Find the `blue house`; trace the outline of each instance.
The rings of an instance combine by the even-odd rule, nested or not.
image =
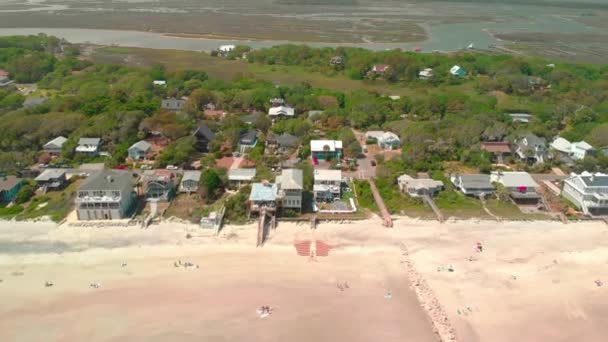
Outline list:
[[[4,203],[8,203],[13,201],[16,195],[22,186],[23,184],[23,179],[12,176],[6,176],[1,178],[0,179],[0,202]]]
[[[131,160],[136,161],[142,160],[146,160],[151,151],[152,145],[146,141],[145,140],[141,140],[129,147],[128,151],[128,155]]]

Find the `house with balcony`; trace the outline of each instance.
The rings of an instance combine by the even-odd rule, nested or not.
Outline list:
[[[229,184],[230,188],[234,188],[238,189],[247,184],[250,184],[253,180],[256,174],[256,168],[237,168],[233,169],[228,169],[228,176]]]
[[[145,201],[155,202],[153,201],[162,202],[169,202],[175,193],[176,184],[175,183],[175,174],[169,170],[152,170],[144,172],[142,179]]]
[[[342,141],[330,140],[311,140],[310,144],[311,148],[311,157],[314,164],[320,160],[340,160],[343,154],[343,150]]]
[[[302,210],[302,192],[304,188],[303,183],[303,171],[299,169],[284,169],[281,174],[276,179],[276,183],[278,191],[277,196],[280,202],[280,206],[284,209],[289,209],[301,212]]]
[[[494,188],[490,180],[490,175],[486,174],[456,174],[449,177],[454,186],[464,194],[468,196],[473,196],[477,197],[490,195],[494,192]]]
[[[4,204],[12,202],[17,194],[21,188],[23,184],[23,179],[12,176],[2,176],[0,179],[0,203]]]
[[[185,193],[192,193],[198,191],[200,178],[201,178],[201,171],[185,171],[183,176],[180,182],[179,191]]]
[[[66,185],[67,181],[66,174],[66,170],[62,169],[46,169],[34,179],[43,190],[43,192],[54,190],[60,190]]]
[[[313,176],[313,188],[314,200],[320,202],[330,202],[341,196],[342,172],[341,170],[323,170],[315,169]]]
[[[593,156],[595,153],[595,149],[591,145],[584,141],[575,142],[573,143],[561,137],[556,137],[550,145],[551,149],[554,151],[557,158],[568,163],[572,163],[572,161],[579,160],[583,159],[588,156]]]
[[[136,196],[134,189],[135,184],[131,173],[127,171],[111,170],[105,170],[92,175],[85,180],[79,188],[75,199],[76,211],[78,220],[115,220],[127,218],[135,202]]]
[[[584,172],[580,174],[573,174],[564,181],[561,195],[570,201],[586,215],[593,216],[608,216],[608,174]]]
[[[154,160],[154,154],[152,150],[152,145],[148,142],[144,140],[140,140],[132,145],[128,148],[128,160],[134,162]]]
[[[58,136],[50,141],[43,145],[43,151],[47,153],[51,156],[56,156],[60,155],[63,146],[68,139],[62,136]]]
[[[260,213],[265,210],[273,212],[276,211],[277,205],[277,201],[278,189],[277,185],[272,183],[266,182],[260,183],[253,183],[252,186],[249,198],[249,213]]]
[[[529,205],[536,205],[540,203],[542,199],[541,195],[536,190],[540,187],[527,172],[492,171],[490,177],[491,183],[500,183],[508,191],[511,198],[516,204]]]
[[[215,138],[215,134],[211,130],[204,122],[201,122],[193,133],[193,135],[196,141],[195,143],[195,147],[198,152],[208,152],[208,146],[211,141]]]
[[[100,138],[80,138],[77,146],[74,152],[93,156],[99,154],[100,150],[101,140]]]
[[[381,148],[387,150],[391,150],[400,148],[401,143],[400,139],[398,135],[392,132],[386,131],[369,131],[365,133],[366,140],[371,140],[376,141],[377,145]]]
[[[290,118],[295,116],[295,112],[294,108],[287,106],[280,105],[282,106],[275,107],[271,107],[268,112],[269,117],[274,120],[275,119],[282,117],[286,117]]]
[[[541,138],[533,134],[529,133],[515,140],[514,153],[523,161],[527,163],[533,164],[537,164],[546,162],[549,158],[546,141],[544,138]]]

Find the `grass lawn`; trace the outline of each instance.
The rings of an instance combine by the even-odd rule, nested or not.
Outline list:
[[[82,182],[81,178],[71,182],[69,185],[61,191],[50,191],[43,195],[37,195],[26,205],[24,211],[17,216],[17,220],[24,220],[38,218],[44,216],[50,216],[52,220],[58,222],[65,218],[73,207],[76,191]]]
[[[200,220],[201,215],[203,211],[204,206],[202,201],[197,194],[178,194],[172,201],[169,207],[163,216],[168,217],[176,217],[180,219],[187,220]]]
[[[441,191],[434,199],[435,203],[440,209],[446,218],[450,217],[465,218],[486,218],[490,217],[484,210],[480,200],[468,197],[454,190],[446,189],[445,191]]]
[[[490,212],[499,217],[505,219],[527,220],[542,219],[551,219],[551,217],[547,215],[541,213],[535,214],[528,214],[521,212],[517,206],[511,203],[502,201],[495,199],[490,199],[486,201],[486,206]]]
[[[421,200],[409,197],[399,191],[396,185],[390,184],[386,181],[382,179],[376,179],[376,184],[388,210],[392,214],[401,214],[413,217],[433,218],[435,217],[431,209],[426,206]],[[360,206],[368,209],[376,213],[380,213],[375,202],[368,182],[358,180],[354,182]]]

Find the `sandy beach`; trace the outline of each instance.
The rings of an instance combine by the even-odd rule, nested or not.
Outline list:
[[[451,338],[460,341],[604,341],[608,335],[605,303],[608,296],[608,285],[597,286],[595,280],[608,281],[608,225],[597,222],[584,223],[463,221],[443,223],[398,218],[393,229],[383,228],[379,219],[340,224],[323,222],[314,232],[308,226],[281,222],[264,247],[255,249],[255,225],[226,227],[218,238],[187,224],[166,222],[146,230],[135,228],[91,228],[56,226],[52,223],[0,222],[0,341],[121,341],[130,340],[153,341],[286,341],[437,341],[436,329],[446,341]],[[323,241],[332,247],[328,257],[311,258],[298,256],[293,245],[302,241]],[[274,307],[272,315],[263,319],[254,311],[263,304]],[[173,267],[177,260],[191,262],[199,267]],[[482,253],[475,251],[476,241],[484,246]],[[89,288],[90,283],[100,283],[100,288]],[[53,287],[44,287],[45,281],[53,281]],[[349,286],[340,290],[337,285],[345,283]]]

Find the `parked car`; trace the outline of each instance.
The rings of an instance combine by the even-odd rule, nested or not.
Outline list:
[[[145,170],[151,170],[152,168],[152,166],[148,165],[144,165],[146,164],[142,165],[141,164],[140,169]]]
[[[127,168],[127,166],[122,164],[120,164],[116,166],[116,169],[119,170],[126,170]]]
[[[178,170],[179,168],[177,166],[173,165],[167,165],[166,168],[168,170]]]

